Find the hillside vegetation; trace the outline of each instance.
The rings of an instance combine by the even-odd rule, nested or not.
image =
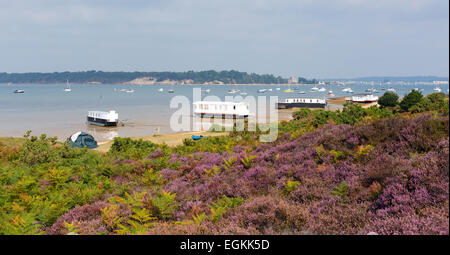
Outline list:
[[[269,74],[259,74],[243,72],[239,72],[234,70],[226,71],[219,71],[209,70],[196,72],[192,71],[184,72],[111,72],[95,71],[73,72],[36,73],[0,73],[0,83],[52,83],[64,83],[68,80],[73,83],[83,83],[96,82],[112,84],[128,82],[140,78],[152,77],[159,82],[167,80],[176,81],[190,80],[196,84],[202,84],[206,82],[219,82],[227,84],[246,84],[253,83],[270,84],[287,83],[287,79]],[[298,82],[305,83],[316,83],[316,80],[309,80],[300,77]]]
[[[57,143],[54,138],[26,136],[22,144],[12,146],[0,143],[0,234],[366,234],[370,232],[381,234],[449,234],[449,129],[448,96],[430,96],[437,99],[422,107],[410,106],[408,112],[397,106],[365,109],[349,103],[339,112],[303,110],[295,113],[292,121],[279,123],[279,138],[273,143],[260,143],[258,138],[263,132],[231,132],[228,136],[208,137],[198,141],[186,140],[183,145],[173,147],[127,138],[116,138],[110,150],[105,153],[70,147],[66,144]]]

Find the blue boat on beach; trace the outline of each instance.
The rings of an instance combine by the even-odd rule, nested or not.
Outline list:
[[[195,140],[199,140],[204,137],[202,135],[198,136],[192,135],[192,139]]]

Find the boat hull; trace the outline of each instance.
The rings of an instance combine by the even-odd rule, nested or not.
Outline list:
[[[356,100],[352,100],[352,102],[357,103],[373,103],[378,101],[376,100],[361,100],[363,101]]]
[[[298,108],[325,108],[326,104],[314,103],[303,103],[299,102],[291,103],[284,103],[280,102],[282,103],[277,103],[277,109],[281,109]]]
[[[87,117],[87,121],[89,125],[90,124],[100,126],[109,127],[113,126],[117,126],[117,121],[113,122],[110,122],[105,119],[89,117]]]

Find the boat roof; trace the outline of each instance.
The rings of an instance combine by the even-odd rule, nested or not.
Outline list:
[[[104,114],[115,113],[115,110],[111,110],[109,111],[90,111],[87,113],[99,113]]]
[[[244,104],[248,104],[248,102],[232,102],[224,101],[226,102],[222,101],[197,101],[192,104],[216,104],[229,105]]]
[[[301,97],[297,97],[295,98],[285,98],[288,99],[295,99],[310,100],[327,100],[323,98],[311,98]]]

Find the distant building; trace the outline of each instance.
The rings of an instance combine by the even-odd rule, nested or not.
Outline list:
[[[288,81],[289,84],[297,84],[298,82],[298,77],[292,76]]]

